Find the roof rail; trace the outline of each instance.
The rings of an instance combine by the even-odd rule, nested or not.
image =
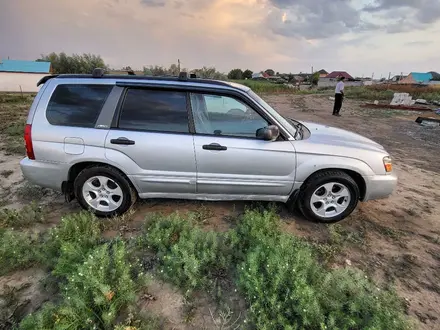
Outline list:
[[[49,80],[53,78],[58,77],[58,75],[47,75],[40,79],[37,83],[37,87],[38,87],[43,84],[47,82]]]
[[[192,80],[196,83],[201,83],[213,85],[218,85],[230,87],[232,86],[227,83],[222,81],[207,79],[199,78],[193,73],[188,76],[188,72],[182,72],[177,76],[157,76],[137,75],[128,73],[127,75],[115,74],[106,74],[105,69],[99,68],[94,69],[92,74],[60,74],[45,76],[38,82],[38,86],[53,78],[64,79],[88,79],[93,78],[114,79],[121,80],[119,79],[138,81],[142,82],[147,80],[154,81],[187,81]]]

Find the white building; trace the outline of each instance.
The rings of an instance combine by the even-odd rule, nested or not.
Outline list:
[[[37,85],[38,81],[43,77],[50,74],[51,62],[22,61],[18,60],[0,60],[0,92],[38,92],[39,88]]]

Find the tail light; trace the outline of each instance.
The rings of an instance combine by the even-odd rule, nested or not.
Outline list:
[[[35,160],[35,157],[33,147],[31,134],[32,126],[31,124],[27,124],[25,127],[24,134],[25,145],[26,149],[27,157],[32,160]]]

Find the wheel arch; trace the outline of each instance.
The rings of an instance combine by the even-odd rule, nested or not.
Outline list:
[[[71,196],[73,192],[73,183],[80,172],[87,168],[92,167],[96,167],[100,166],[105,167],[109,167],[113,168],[119,172],[127,181],[138,194],[139,192],[137,186],[135,185],[125,172],[118,167],[110,164],[97,161],[82,161],[84,162],[79,162],[72,165],[69,169],[68,173],[67,180],[62,183],[62,192],[67,196]]]
[[[356,183],[359,189],[360,195],[360,200],[363,200],[366,194],[366,182],[361,174],[353,170],[349,169],[334,167],[331,167],[327,168],[321,169],[310,174],[303,183],[301,187],[305,185],[311,178],[312,177],[317,174],[328,171],[340,171],[345,173],[351,177]]]

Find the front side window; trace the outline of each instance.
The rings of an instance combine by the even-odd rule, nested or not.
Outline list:
[[[73,84],[62,84],[57,86],[52,95],[47,107],[46,116],[50,124],[63,126],[86,127],[94,127],[104,104],[113,86],[109,85],[95,85]]]
[[[186,92],[149,90],[142,89],[128,89],[121,111],[119,122],[119,129],[139,130],[165,132],[189,133],[188,120],[188,113],[186,103]]]
[[[268,126],[268,122],[253,109],[248,106],[244,103],[232,97],[226,96],[221,96],[206,94],[192,93],[190,98],[193,114],[196,133],[213,135],[255,138],[258,129]]]

